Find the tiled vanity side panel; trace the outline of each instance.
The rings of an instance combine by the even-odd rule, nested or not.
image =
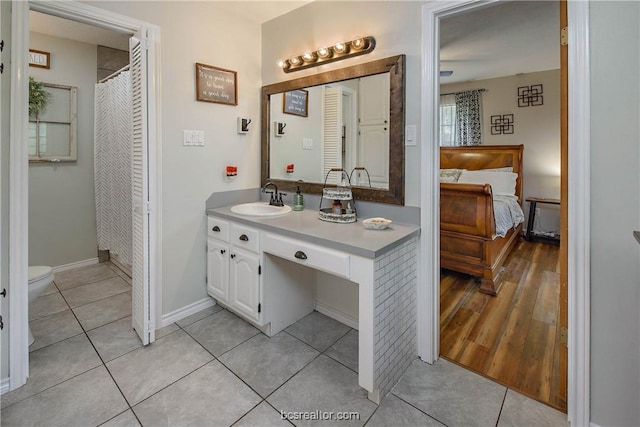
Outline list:
[[[385,396],[405,372],[411,362],[417,357],[416,334],[416,297],[417,275],[417,239],[414,238],[375,259],[374,314],[374,377],[375,387],[379,390],[381,398]]]

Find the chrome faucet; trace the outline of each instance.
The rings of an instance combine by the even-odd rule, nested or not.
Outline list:
[[[282,197],[287,194],[278,193],[278,189],[276,184],[270,181],[262,187],[262,192],[269,193],[270,197],[269,205],[278,206],[284,206]],[[274,191],[269,191],[265,190],[270,186],[274,187]]]

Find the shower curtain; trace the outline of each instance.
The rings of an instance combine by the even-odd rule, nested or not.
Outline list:
[[[94,162],[96,214],[98,250],[110,250],[110,256],[115,256],[120,263],[130,266],[132,262],[132,183],[131,179],[132,161],[131,141],[132,137],[130,88],[130,71],[125,71],[103,83],[95,84]]]

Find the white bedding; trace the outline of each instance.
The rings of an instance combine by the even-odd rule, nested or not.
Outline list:
[[[519,204],[516,196],[498,195],[494,195],[493,198],[494,212],[496,231],[496,237],[504,237],[511,228],[515,228],[524,221],[524,214]]]

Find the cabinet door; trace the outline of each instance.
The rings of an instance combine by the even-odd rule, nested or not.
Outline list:
[[[371,186],[377,188],[388,188],[389,180],[389,136],[388,125],[379,125],[375,126],[360,126],[358,149],[358,164],[365,167],[369,174],[371,181]],[[352,185],[364,186],[368,186],[368,180],[365,172],[358,172],[354,179],[352,176]]]
[[[389,90],[390,86],[389,77],[389,73],[384,73],[376,75],[364,77],[359,80],[359,122],[360,126],[373,125],[388,124],[390,108],[390,99]]]
[[[207,269],[207,291],[212,297],[225,303],[229,302],[229,245],[221,243],[210,238],[208,242]]]
[[[259,301],[259,292],[260,264],[258,255],[252,254],[233,248],[230,258],[230,305],[238,311],[248,317],[257,321],[259,320],[259,313],[258,309]]]

